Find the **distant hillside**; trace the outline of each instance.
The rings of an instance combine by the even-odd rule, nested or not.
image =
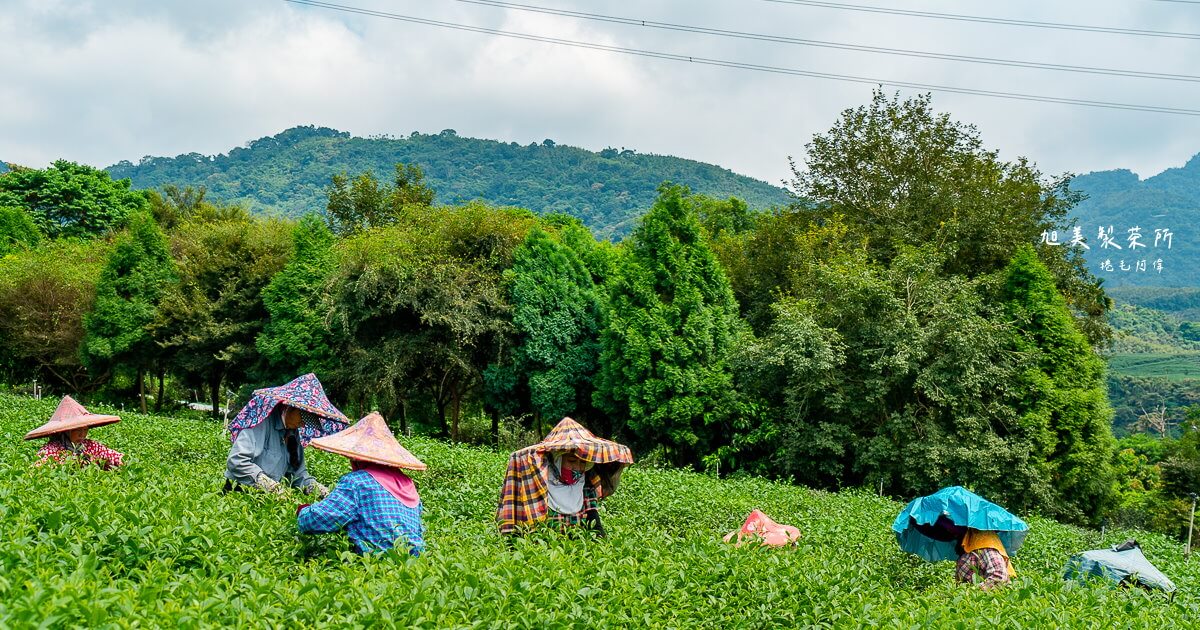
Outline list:
[[[415,133],[406,138],[360,138],[328,128],[296,127],[221,155],[207,156],[194,153],[173,157],[146,157],[136,164],[125,161],[107,168],[114,178],[130,178],[136,188],[154,188],[167,184],[206,186],[211,198],[242,202],[256,210],[274,209],[291,216],[325,208],[325,189],[334,173],[372,171],[382,180],[390,180],[395,162],[418,163],[437,194],[438,203],[455,204],[477,199],[496,205],[525,207],[540,213],[563,212],[580,218],[600,236],[622,236],[630,231],[639,215],[654,201],[656,187],[664,180],[689,185],[696,192],[722,197],[737,196],[757,209],[786,204],[789,199],[781,188],[705,163],[668,156],[640,154],[630,150],[606,149],[597,153],[551,142],[527,145],[461,137],[451,130],[431,135]]]
[[[1128,170],[1095,172],[1077,177],[1071,187],[1085,193],[1090,197],[1077,207],[1074,213],[1091,248],[1087,253],[1091,271],[1104,278],[1108,287],[1141,286],[1200,286],[1200,201],[1200,153],[1183,167],[1170,169],[1143,181]],[[1097,238],[1100,226],[1113,228],[1114,241],[1124,249],[1102,248]],[[1128,229],[1139,226],[1145,247],[1130,251]],[[1173,234],[1170,250],[1163,241],[1155,248],[1155,229],[1167,229]],[[1154,261],[1160,258],[1164,261],[1161,274],[1153,268]],[[1106,259],[1113,265],[1113,271],[1103,271],[1100,267]],[[1139,272],[1136,262],[1146,260],[1146,269]],[[1128,272],[1120,269],[1122,260],[1129,268]]]

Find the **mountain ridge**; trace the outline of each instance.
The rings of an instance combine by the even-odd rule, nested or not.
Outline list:
[[[757,209],[787,204],[790,199],[786,190],[718,166],[684,158],[609,148],[596,152],[547,140],[527,145],[458,136],[451,128],[436,134],[413,133],[406,137],[377,136],[359,137],[327,127],[301,126],[258,139],[225,153],[210,156],[190,152],[172,158],[147,156],[135,164],[126,160],[106,168],[114,177],[131,179],[136,188],[152,188],[167,184],[205,186],[214,200],[245,203],[253,209],[274,208],[290,217],[325,208],[325,189],[332,175],[340,172],[359,173],[370,169],[379,180],[388,181],[397,162],[415,163],[422,167],[439,203],[456,204],[478,199],[495,205],[524,207],[539,213],[562,212],[578,217],[601,237],[620,237],[630,232],[639,214],[652,204],[658,186],[665,180],[690,186],[695,192],[720,196],[738,196]]]

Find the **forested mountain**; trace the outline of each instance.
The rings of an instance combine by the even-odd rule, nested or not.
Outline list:
[[[1181,168],[1172,168],[1142,181],[1130,170],[1101,171],[1079,176],[1072,181],[1072,188],[1089,196],[1075,208],[1074,214],[1091,249],[1086,253],[1091,271],[1106,279],[1106,286],[1200,286],[1200,239],[1196,228],[1200,226],[1200,153]],[[1104,247],[1098,238],[1100,227],[1112,229],[1114,242],[1122,248]],[[1129,229],[1140,228],[1141,242],[1147,247],[1130,249]],[[1155,246],[1156,230],[1169,230],[1172,236],[1169,250],[1163,239],[1166,233],[1158,231],[1159,243]],[[1157,259],[1164,261],[1161,273],[1153,267]],[[1100,268],[1107,259],[1112,265],[1111,272]],[[1070,234],[1059,234],[1059,241],[1069,241]],[[1145,260],[1146,270],[1139,270],[1138,262]],[[1120,269],[1123,260],[1128,270]]]
[[[597,153],[548,141],[527,145],[462,137],[449,129],[437,134],[414,133],[406,138],[377,137],[362,138],[328,128],[308,127],[291,128],[275,136],[262,138],[222,155],[208,156],[193,153],[173,157],[145,157],[137,164],[124,161],[107,169],[114,178],[130,178],[135,188],[156,188],[166,184],[205,186],[212,200],[244,203],[253,210],[273,208],[286,215],[296,216],[326,207],[325,190],[333,174],[347,171],[353,175],[370,169],[380,180],[390,180],[396,162],[415,163],[424,170],[426,180],[437,192],[437,203],[453,205],[477,199],[496,205],[525,207],[539,213],[562,212],[578,217],[599,236],[623,236],[631,230],[637,217],[654,202],[658,185],[666,180],[689,186],[693,191],[719,197],[737,196],[756,209],[786,204],[789,198],[781,188],[708,164],[669,156],[651,155],[609,148]]]

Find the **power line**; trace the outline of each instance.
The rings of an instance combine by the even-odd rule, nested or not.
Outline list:
[[[442,28],[566,46],[660,59],[794,76],[798,76],[939,92],[964,94],[1027,101],[1066,104],[1100,108],[1194,116],[1200,116],[1200,110],[1162,106],[1121,103],[947,86],[839,74],[749,63],[638,49],[480,27],[354,7],[315,0],[283,0],[291,3]]]
[[[1126,35],[1177,39],[1200,40],[1200,33],[1187,33],[1084,25],[999,18],[898,9],[813,0],[762,0],[779,4],[799,5],[826,8],[936,19],[994,24],[1049,29]]]
[[[861,45],[728,30],[598,14],[514,3],[498,0],[454,0],[462,3],[627,25],[758,41],[922,58],[1035,69],[1138,78],[1191,82],[1200,82],[1200,76],[1196,75],[1150,72],[1087,66],[1080,66],[950,54]]]

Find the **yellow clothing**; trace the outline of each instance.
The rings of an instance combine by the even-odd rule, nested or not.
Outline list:
[[[1006,550],[995,531],[984,531],[968,528],[967,532],[962,539],[962,545],[964,552],[969,553],[977,549],[987,548],[991,548],[996,550],[1005,558],[1008,575],[1010,579],[1017,575]]]

